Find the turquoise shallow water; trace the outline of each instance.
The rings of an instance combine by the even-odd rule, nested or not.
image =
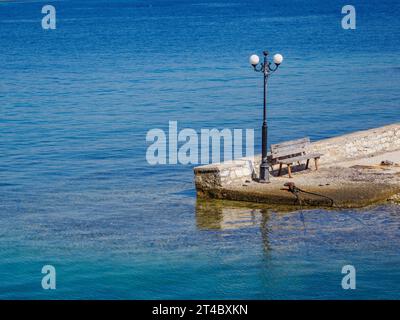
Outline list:
[[[400,281],[399,246],[400,208],[392,205],[341,211],[311,210],[288,213],[252,207],[236,207],[232,204],[196,203],[191,165],[149,166],[145,159],[147,131],[157,127],[167,129],[169,120],[177,120],[180,128],[258,128],[260,124],[261,82],[248,66],[248,56],[265,48],[284,53],[284,63],[270,83],[270,139],[275,142],[307,135],[316,140],[399,121],[400,63],[398,54],[400,46],[399,6],[396,2],[356,1],[357,30],[345,31],[340,26],[342,2],[270,1],[267,7],[262,1],[57,1],[57,31],[41,30],[41,6],[53,2],[19,1],[0,4],[0,287],[0,298],[113,298],[222,298],[290,299],[309,298],[327,299],[344,298],[399,298]],[[42,291],[40,270],[45,263],[57,268],[57,290]],[[341,290],[341,269],[344,264],[353,264],[357,271],[357,290]],[[260,134],[256,131],[256,148],[260,147]]]

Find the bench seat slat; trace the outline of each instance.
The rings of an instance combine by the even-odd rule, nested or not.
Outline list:
[[[272,154],[280,153],[285,152],[289,152],[292,150],[303,150],[310,144],[308,143],[299,143],[301,144],[290,145],[282,147],[276,148],[278,147],[271,147],[271,150]]]
[[[286,148],[277,150],[274,152],[272,152],[272,157],[275,158],[279,158],[283,157],[296,155],[301,154],[305,152],[305,149],[303,145],[302,147],[290,148]]]
[[[294,157],[285,159],[280,159],[282,160],[277,159],[276,162],[279,163],[286,164],[290,164],[299,161],[311,159],[315,158],[319,158],[323,155],[322,154],[316,153],[312,154],[308,154],[301,156]]]
[[[299,139],[271,145],[271,153],[273,158],[278,158],[290,156],[296,156],[300,154],[303,154],[308,145],[310,145],[310,140],[307,136],[306,138]]]

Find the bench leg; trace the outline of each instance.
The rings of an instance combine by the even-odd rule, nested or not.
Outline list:
[[[289,179],[290,178],[292,178],[291,169],[291,164],[287,164],[288,170]]]
[[[314,161],[315,159],[315,167],[317,171],[318,169],[318,162],[319,158],[315,158]]]
[[[308,169],[309,163],[309,159],[307,159],[306,165],[305,169]]]
[[[278,176],[282,175],[281,174],[282,166],[282,162],[279,166]]]

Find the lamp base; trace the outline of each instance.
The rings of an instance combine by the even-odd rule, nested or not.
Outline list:
[[[259,183],[270,183],[269,174],[269,168],[268,163],[264,162],[260,164],[260,174]]]

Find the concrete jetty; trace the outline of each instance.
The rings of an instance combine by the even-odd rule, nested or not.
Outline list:
[[[383,201],[389,201],[399,202],[400,196],[400,123],[353,133],[311,143],[308,151],[312,153],[323,153],[320,162],[320,167],[317,172],[312,164],[306,171],[303,164],[293,168],[293,178],[288,177],[287,172],[283,171],[283,175],[277,176],[277,166],[271,168],[271,184],[259,184],[253,176],[259,174],[260,156],[201,166],[194,168],[196,190],[199,198],[210,198],[285,205],[323,206],[346,207],[360,207]],[[295,184],[297,192],[291,192],[283,185],[289,181]]]

